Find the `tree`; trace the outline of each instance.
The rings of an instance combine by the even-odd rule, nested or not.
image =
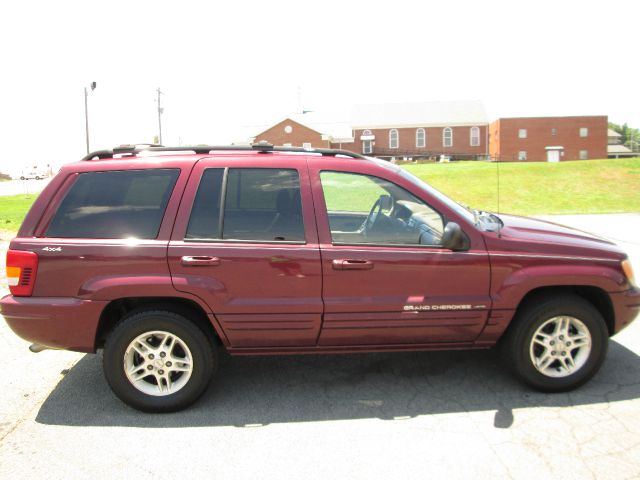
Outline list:
[[[640,151],[640,129],[629,127],[627,123],[620,125],[616,124],[612,122],[609,122],[609,128],[615,131],[621,135],[620,139],[620,143],[626,146],[633,151],[636,152]]]

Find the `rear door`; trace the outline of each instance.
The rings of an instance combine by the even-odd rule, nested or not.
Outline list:
[[[437,202],[431,205],[413,185],[396,175],[390,181],[383,178],[386,171],[362,161],[357,174],[348,170],[357,162],[335,161],[324,165],[324,170],[309,163],[316,208],[324,278],[323,293],[325,313],[319,345],[376,345],[450,343],[472,342],[485,326],[490,305],[488,256],[479,234],[469,226],[463,227],[470,236],[471,248],[467,251],[455,252],[441,247],[440,239],[449,214]]]
[[[256,154],[240,158],[210,158],[199,161],[195,168],[181,204],[169,249],[169,263],[175,288],[199,297],[208,304],[224,331],[232,347],[243,348],[316,345],[322,316],[320,255],[305,157],[296,156],[283,157]]]

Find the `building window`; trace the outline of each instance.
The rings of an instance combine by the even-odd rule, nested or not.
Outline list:
[[[586,127],[581,127],[579,131],[580,133],[580,137],[588,137],[588,128]]]
[[[451,128],[448,127],[443,129],[443,147],[452,147],[453,143],[453,133]]]
[[[399,145],[399,137],[398,130],[396,129],[391,129],[389,132],[389,148],[393,149],[397,149]]]
[[[527,159],[527,152],[525,151],[519,151],[518,156],[518,160],[522,161],[526,161]]]
[[[552,136],[556,136],[557,134],[557,128],[551,128],[551,134]]]
[[[362,150],[363,154],[372,154],[373,149],[372,148],[372,141],[370,140],[363,140],[362,143]]]
[[[307,149],[311,149],[312,148],[312,144],[309,142],[305,142],[302,144],[303,148]]]
[[[480,144],[480,129],[477,127],[472,127],[470,130],[470,146],[479,146]]]
[[[584,160],[588,159],[588,151],[586,150],[580,150],[579,154],[579,158],[580,160]]]
[[[424,148],[426,145],[426,137],[425,130],[422,128],[418,128],[416,131],[416,147],[419,148]]]
[[[528,138],[527,137],[527,129],[519,129],[518,137],[522,139]]]

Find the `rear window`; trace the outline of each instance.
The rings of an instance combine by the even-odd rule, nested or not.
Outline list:
[[[178,169],[146,169],[138,170],[95,172],[88,172],[80,174],[60,205],[45,234],[48,237],[73,238],[129,238],[152,239],[157,237],[160,226],[168,201],[180,172]]]

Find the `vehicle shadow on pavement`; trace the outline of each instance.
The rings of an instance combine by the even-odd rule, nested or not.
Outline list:
[[[327,356],[251,357],[231,358],[221,366],[217,378],[201,399],[189,409],[178,413],[157,415],[140,413],[123,404],[112,394],[102,374],[101,355],[86,355],[69,371],[41,406],[35,421],[44,424],[75,426],[126,426],[156,428],[223,426],[251,427],[279,423],[374,418],[389,419],[435,414],[481,411],[496,411],[494,422],[495,428],[509,428],[513,422],[513,410],[530,407],[564,407],[640,398],[640,356],[612,340],[607,360],[595,378],[573,393],[545,394],[534,391],[523,385],[510,374],[493,351],[432,352]]]

